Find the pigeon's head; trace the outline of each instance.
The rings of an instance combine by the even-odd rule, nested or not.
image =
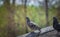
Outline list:
[[[54,23],[58,23],[57,17],[53,17],[53,21]]]
[[[57,17],[53,17],[53,20],[57,21]]]
[[[31,22],[30,21],[29,17],[26,17],[27,22]]]

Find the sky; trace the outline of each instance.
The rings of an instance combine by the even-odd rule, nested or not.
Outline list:
[[[32,5],[37,6],[39,6],[40,5],[37,0],[31,0],[26,3],[30,6]],[[22,4],[21,0],[16,0],[15,3],[17,5],[18,5]],[[45,0],[40,0],[38,1],[43,2]],[[0,4],[1,5],[4,3],[1,1]],[[12,0],[10,0],[10,3],[12,3]],[[55,3],[54,1],[53,4]]]
[[[38,5],[40,4],[36,1],[29,0],[31,1],[26,4],[33,5],[39,6]],[[21,0],[16,0],[16,5],[18,5],[22,3]]]
[[[1,5],[4,3],[1,1],[0,4]]]
[[[39,6],[39,2],[38,4],[37,0],[31,0],[26,3],[30,6],[33,5],[35,6]],[[15,3],[17,5],[18,5],[22,4],[21,0],[16,0]],[[3,1],[0,1],[0,5],[4,4],[3,3]],[[12,3],[12,0],[10,0],[10,3]],[[42,2],[44,0],[38,0]]]
[[[32,5],[39,6],[39,2],[38,4],[37,0],[31,0],[27,2],[28,5]],[[22,4],[21,0],[16,0],[15,4],[18,5]],[[38,0],[42,2],[44,1],[42,0]],[[12,2],[12,1],[13,0],[9,1]]]

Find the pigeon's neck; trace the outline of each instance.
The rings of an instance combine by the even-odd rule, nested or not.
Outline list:
[[[27,20],[27,23],[31,22],[29,21],[31,20]]]
[[[54,24],[58,24],[58,21],[56,20],[53,21]]]

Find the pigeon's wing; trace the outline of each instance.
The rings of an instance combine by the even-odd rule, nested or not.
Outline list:
[[[31,21],[30,23],[32,23],[37,26],[39,27],[38,24],[35,23]]]
[[[36,30],[40,30],[41,28],[36,25],[32,23],[30,23],[32,29]]]

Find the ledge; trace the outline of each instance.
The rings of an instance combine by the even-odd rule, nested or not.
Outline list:
[[[41,31],[40,35],[42,35],[49,32],[54,31],[54,28],[51,26],[47,26],[49,27],[42,28]],[[31,33],[31,32],[28,33],[20,36],[16,36],[19,37],[25,37]],[[35,32],[36,32],[36,31],[35,30]]]

